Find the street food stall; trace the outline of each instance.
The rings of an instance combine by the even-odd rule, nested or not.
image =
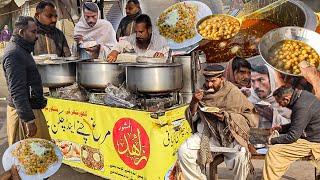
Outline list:
[[[139,63],[129,64],[109,63],[98,61],[86,61],[63,59],[59,60],[47,60],[38,62],[38,67],[44,86],[50,89],[47,106],[43,111],[47,121],[50,134],[52,138],[61,150],[64,156],[64,163],[84,170],[105,178],[118,179],[144,179],[149,178],[156,179],[164,177],[175,163],[177,148],[191,135],[191,130],[185,118],[185,112],[187,105],[179,102],[178,90],[182,88],[182,65],[177,63],[159,64],[148,64]],[[127,89],[123,88],[122,84],[126,85]]]
[[[224,34],[223,39],[215,39],[217,36],[206,33],[206,25],[200,25],[213,16],[210,8],[203,3],[190,1],[175,4],[163,12],[158,19],[157,26],[161,35],[167,38],[171,50],[169,58],[163,63],[149,63],[153,60],[142,63],[107,63],[102,61],[87,59],[48,57],[38,57],[38,67],[44,86],[50,89],[48,96],[48,105],[43,111],[45,115],[52,138],[63,153],[64,163],[84,170],[102,177],[113,179],[162,179],[170,176],[170,172],[177,159],[177,151],[179,147],[191,134],[191,129],[185,118],[185,111],[195,89],[202,86],[203,82],[201,72],[206,63],[219,63],[223,65],[229,60],[237,56],[245,58],[254,64],[266,63],[260,54],[258,46],[262,37],[271,30],[286,26],[296,26],[315,31],[317,24],[317,18],[315,14],[310,8],[300,1],[288,0],[262,13],[256,13],[241,20],[241,25],[236,31],[230,30],[230,34]],[[239,17],[250,12],[239,11]]]

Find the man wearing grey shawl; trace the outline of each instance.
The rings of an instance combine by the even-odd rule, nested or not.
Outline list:
[[[219,65],[209,65],[204,69],[205,83],[202,90],[196,90],[186,114],[194,134],[180,146],[178,156],[181,169],[185,179],[197,179],[202,180],[206,179],[205,172],[205,164],[212,163],[214,154],[209,150],[215,147],[223,147],[241,149],[241,151],[234,153],[223,153],[226,165],[233,169],[234,179],[241,180],[245,180],[249,172],[253,170],[248,149],[249,135],[249,131],[251,127],[256,127],[258,123],[258,118],[255,113],[253,106],[236,86],[225,80],[222,76],[225,69]],[[203,110],[205,106],[208,110]],[[193,128],[195,124],[197,127]]]

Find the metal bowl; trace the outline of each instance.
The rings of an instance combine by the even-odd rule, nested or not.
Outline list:
[[[269,16],[268,15],[265,19],[269,20],[272,22],[285,26],[294,26],[303,27],[307,29],[314,30],[316,29],[317,25],[317,18],[313,10],[303,2],[302,1],[294,0],[288,0],[287,2],[276,8],[270,12],[266,12]],[[261,55],[257,55],[247,59],[249,60],[249,61],[256,65],[260,65],[264,63],[262,59]],[[268,3],[272,1],[270,0],[263,0],[265,1],[261,1],[257,2],[260,8],[260,6],[264,3]],[[256,11],[256,8],[251,9]],[[262,16],[266,16],[263,13]]]
[[[305,43],[311,47],[319,54],[320,54],[320,48],[319,44],[320,40],[320,35],[313,31],[304,28],[298,27],[282,27],[284,28],[279,28],[268,32],[268,33],[263,36],[259,44],[259,51],[264,61],[269,65],[278,71],[282,72],[281,73],[293,76],[300,76],[294,74],[288,73],[276,68],[270,63],[269,63],[271,48],[276,44],[284,40],[297,40]]]

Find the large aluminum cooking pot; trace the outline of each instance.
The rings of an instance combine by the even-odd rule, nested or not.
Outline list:
[[[75,82],[76,82],[76,62],[64,61],[49,61],[47,62],[39,63],[37,64],[37,68],[41,76],[43,86],[45,87],[56,88],[71,85]]]
[[[182,64],[175,63],[161,64],[143,64],[136,63],[132,64],[126,64],[126,83],[127,87],[130,91],[148,94],[157,94],[168,93],[177,91],[181,89],[183,85],[183,69]]]
[[[124,68],[118,63],[110,63],[102,61],[94,61],[92,62],[81,62],[77,63],[77,81],[78,83],[86,88],[93,89],[104,89],[108,83],[110,83],[116,86],[118,86],[123,83],[125,79],[125,75]]]

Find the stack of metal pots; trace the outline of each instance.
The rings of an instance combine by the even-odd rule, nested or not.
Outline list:
[[[204,82],[203,77],[201,71],[204,67],[206,64],[206,59],[205,54],[201,53],[197,51],[193,51],[188,57],[187,55],[181,56],[174,56],[173,58],[173,62],[182,64],[183,68],[183,86],[180,92],[182,103],[190,103],[193,93],[197,88],[202,87],[202,86]]]

